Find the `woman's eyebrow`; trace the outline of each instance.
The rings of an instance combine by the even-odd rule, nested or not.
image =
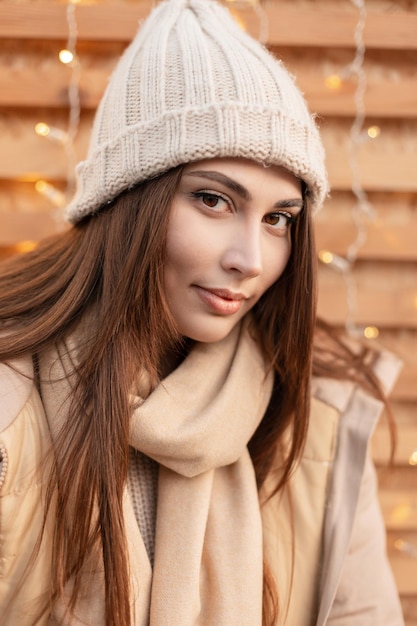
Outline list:
[[[229,188],[231,190],[235,192],[245,200],[251,200],[252,197],[248,190],[239,183],[235,181],[227,176],[219,172],[210,170],[208,171],[196,170],[190,171],[192,172],[187,172],[186,176],[193,176],[205,178],[218,182]]]
[[[243,185],[223,174],[219,172],[211,170],[194,170],[184,174],[187,176],[192,176],[204,178],[218,182],[222,184],[239,195],[242,199],[250,201],[252,197],[250,193]],[[278,209],[293,208],[298,208],[302,210],[304,206],[304,200],[301,198],[284,199],[274,204],[274,208]]]
[[[293,208],[299,208],[301,212],[304,207],[304,199],[300,197],[301,198],[285,199],[277,202],[274,206],[274,207],[278,209]]]

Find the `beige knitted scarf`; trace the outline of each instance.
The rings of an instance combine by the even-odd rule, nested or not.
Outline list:
[[[138,405],[132,417],[130,441],[132,446],[160,464],[159,472],[154,564],[151,582],[149,578],[149,562],[144,570],[146,556],[137,527],[132,530],[132,506],[128,503],[126,523],[135,610],[135,624],[157,626],[229,626],[233,624],[256,626],[262,625],[262,582],[263,578],[262,525],[254,470],[247,448],[247,443],[257,427],[267,407],[272,388],[272,375],[267,375],[264,360],[245,323],[238,325],[223,341],[213,344],[196,344],[183,363],[146,398],[137,398]],[[91,602],[87,611],[90,620],[92,607]],[[97,606],[94,612],[97,617],[101,609]]]
[[[262,529],[254,471],[246,446],[265,412],[271,392],[271,377],[266,377],[263,359],[245,324],[237,328],[224,340],[215,344],[197,344],[185,360],[137,409],[132,419],[131,445],[160,463],[155,546],[155,557],[152,588],[150,621],[151,625],[170,624],[193,625],[248,624],[255,626],[262,623]]]

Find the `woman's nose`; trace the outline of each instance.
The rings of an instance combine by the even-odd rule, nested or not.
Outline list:
[[[223,255],[222,264],[224,270],[238,272],[244,277],[252,278],[258,276],[262,271],[262,257],[261,234],[258,228],[243,228],[236,231],[230,239]]]

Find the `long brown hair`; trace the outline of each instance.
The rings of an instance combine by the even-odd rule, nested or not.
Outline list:
[[[64,234],[46,241],[30,254],[4,262],[0,281],[0,322],[7,324],[7,332],[0,337],[0,360],[5,361],[27,353],[41,355],[52,345],[61,345],[87,315],[92,315],[98,332],[91,332],[77,368],[70,409],[71,419],[66,421],[54,445],[56,467],[49,483],[49,503],[56,492],[56,507],[51,598],[64,597],[64,587],[70,576],[73,584],[69,608],[73,610],[81,585],[82,567],[95,546],[101,545],[105,576],[105,613],[107,626],[129,626],[130,618],[128,563],[122,509],[123,488],[126,482],[128,463],[129,396],[135,376],[144,367],[156,381],[161,353],[177,337],[163,293],[164,249],[169,209],[182,172],[180,167],[159,179],[146,182],[136,189],[121,195],[113,205],[86,219]]]
[[[75,372],[70,414],[54,444],[56,464],[49,482],[49,504],[56,501],[51,584],[51,602],[64,597],[64,588],[70,577],[73,583],[68,610],[73,611],[80,590],[83,564],[100,547],[105,576],[105,626],[130,626],[129,572],[122,506],[122,498],[128,470],[128,432],[131,409],[129,395],[137,372],[147,370],[156,384],[161,358],[167,347],[180,340],[164,297],[163,274],[169,209],[182,174],[181,166],[155,179],[148,181],[120,195],[114,202],[62,234],[42,243],[32,252],[3,263],[0,281],[0,323],[5,323],[8,332],[0,335],[0,362],[28,354],[41,356],[49,347],[65,345],[65,341],[89,315],[94,319]],[[302,451],[308,426],[310,384],[316,296],[316,259],[310,213],[306,206],[292,229],[292,253],[283,275],[263,296],[253,309],[254,330],[276,380],[270,405],[262,422],[249,444],[259,486],[263,483],[272,463],[277,444],[288,426],[292,429],[292,442],[281,469],[279,488],[287,481]],[[273,624],[277,610],[276,592],[266,564],[264,576],[264,624]]]
[[[282,466],[278,489],[288,480],[290,473],[301,453],[304,443],[308,426],[312,350],[315,321],[316,299],[316,259],[314,237],[306,190],[303,186],[304,207],[291,232],[292,245],[290,258],[284,271],[279,279],[263,296],[253,309],[257,332],[267,361],[275,372],[275,383],[270,404],[265,416],[249,444],[249,448],[255,467],[259,487],[262,485],[273,461],[277,443],[286,429],[290,426],[292,435],[290,448]]]

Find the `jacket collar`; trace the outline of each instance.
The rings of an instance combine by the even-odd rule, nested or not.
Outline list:
[[[354,383],[320,379],[314,381],[314,392],[317,397],[340,410],[338,434],[332,473],[329,486],[324,524],[322,569],[319,593],[320,601],[316,626],[324,626],[327,622],[335,597],[348,551],[355,517],[370,438],[383,408],[383,403],[366,393]]]
[[[32,388],[33,372],[33,366],[32,361],[29,356],[21,359],[13,361],[9,364],[4,363],[0,363],[0,432],[6,429],[13,421],[22,410],[28,399]]]

